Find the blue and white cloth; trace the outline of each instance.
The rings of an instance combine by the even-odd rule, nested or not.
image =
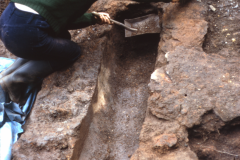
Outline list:
[[[40,84],[33,89],[32,90],[30,95],[25,105],[24,106],[20,106],[17,104],[13,102],[8,103],[0,102],[0,160],[11,160],[11,153],[12,145],[18,140],[19,136],[19,134],[23,133],[22,125],[24,125],[26,117],[30,112],[34,104],[37,94],[40,89]],[[0,72],[9,67],[14,61],[15,60],[11,59],[0,57]]]

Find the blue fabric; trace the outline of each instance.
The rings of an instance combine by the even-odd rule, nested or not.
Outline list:
[[[40,89],[40,86],[36,86],[31,92],[30,96],[29,96],[27,101],[23,107],[22,105],[22,107],[17,104],[12,102],[8,103],[0,103],[0,160],[10,160],[11,158],[11,151],[12,145],[16,142],[19,137],[19,134],[23,133],[23,129],[21,128],[24,123],[26,118],[30,112],[34,104],[37,94]],[[8,67],[14,62],[14,60],[6,58],[0,57],[0,72],[1,72]]]
[[[18,138],[18,134],[22,133],[23,131],[24,130],[20,127],[22,126],[20,123],[16,122],[12,121],[14,122],[9,122],[5,123],[3,127],[1,128],[0,129],[0,160],[10,160],[11,158],[11,151],[12,145],[16,142]]]
[[[3,42],[5,46],[10,52],[19,57],[31,60],[45,60],[50,62],[50,64],[54,70],[59,70],[66,67],[74,62],[80,56],[81,52],[80,48],[77,44],[70,40],[71,36],[67,30],[61,34],[57,37],[54,36],[54,33],[50,26],[47,22],[42,16],[35,14],[26,12],[19,10],[15,7],[14,3],[10,3],[3,13],[0,18],[0,38]]]
[[[0,71],[1,73],[4,69],[8,68],[12,63],[13,65],[14,60],[12,59],[1,57],[0,58],[0,63],[1,61],[0,66]]]

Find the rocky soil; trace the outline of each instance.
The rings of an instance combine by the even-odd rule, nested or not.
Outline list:
[[[0,0],[0,6],[1,4],[0,9],[0,14],[2,14],[2,13],[10,1],[11,0]]]
[[[55,73],[46,78],[31,114],[28,118],[25,127],[25,132],[13,147],[13,159],[20,160],[41,160],[45,159],[58,160],[129,160],[235,160],[240,159],[239,139],[240,135],[240,55],[239,51],[240,17],[239,2],[235,0],[204,0],[200,2],[196,0],[184,5],[173,3],[168,4],[160,3],[140,3],[129,1],[98,0],[88,11],[101,11],[108,12],[115,19],[121,21],[153,13],[158,14],[160,18],[161,33],[144,35],[128,38],[124,38],[124,29],[115,25],[95,25],[82,29],[71,31],[72,39],[82,47],[83,54],[79,60],[68,69]],[[4,47],[0,41],[0,56],[15,58]],[[1,13],[8,1],[1,1]],[[210,4],[217,10],[212,11]]]

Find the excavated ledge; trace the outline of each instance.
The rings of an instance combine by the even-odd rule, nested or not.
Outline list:
[[[153,71],[158,51],[158,45],[160,38],[159,34],[154,34],[144,35],[128,38],[124,38],[124,29],[118,26],[114,26],[108,34],[105,49],[103,53],[103,58],[101,64],[101,69],[98,77],[97,98],[96,102],[93,106],[93,120],[90,126],[90,130],[79,159],[84,160],[114,159],[129,160],[139,145],[139,138],[141,127],[145,117],[147,106],[147,100],[149,96],[148,87],[150,76]],[[142,16],[148,13],[156,12],[156,10],[149,9],[150,5],[142,5],[130,4],[127,10],[116,13],[116,19],[122,22],[123,18],[130,18],[138,16]],[[142,13],[144,9],[146,12]]]
[[[124,38],[124,30],[117,26],[91,26],[85,29],[71,31],[73,39],[82,47],[83,55],[75,64],[68,69],[54,74],[46,79],[33,110],[25,126],[26,131],[13,148],[13,159],[23,159],[36,160],[40,159],[107,160],[198,160],[220,160],[237,159],[240,154],[238,141],[240,133],[239,129],[240,81],[239,76],[240,70],[238,29],[239,31],[239,13],[236,0],[218,1],[211,0],[193,1],[186,5],[156,3],[148,4],[140,4],[129,1],[110,1],[100,0],[94,4],[90,10],[103,11],[110,13],[114,19],[121,21],[126,18],[132,18],[151,13],[158,13],[161,19],[162,31],[161,35],[150,35],[128,38]],[[13,56],[0,45],[0,54],[8,57]],[[213,13],[209,8],[210,4],[216,7],[217,11]],[[227,12],[232,16],[226,16]]]

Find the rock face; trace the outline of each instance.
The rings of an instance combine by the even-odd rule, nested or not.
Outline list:
[[[82,145],[87,134],[92,115],[92,109],[91,107],[94,96],[102,52],[104,40],[104,37],[94,44],[96,48],[91,50],[91,54],[84,54],[88,52],[83,49],[83,55],[73,66],[66,70],[59,73],[55,73],[45,80],[42,89],[39,94],[33,110],[25,125],[26,129],[25,132],[14,146],[13,151],[14,159],[30,159],[34,160],[41,159],[68,159],[72,157],[78,157]]]
[[[240,70],[238,48],[237,43],[221,46],[221,37],[230,36],[234,40],[234,35],[238,35],[237,22],[229,22],[229,18],[224,17],[218,20],[211,21],[211,16],[217,17],[222,16],[223,12],[235,7],[237,3],[233,0],[215,2],[214,0],[198,2],[194,1],[184,6],[172,3],[168,4],[161,3],[141,4],[130,1],[110,1],[100,0],[94,4],[90,10],[103,11],[110,13],[114,19],[121,21],[152,13],[159,14],[162,31],[160,35],[144,35],[136,37],[124,38],[124,30],[118,26],[102,25],[91,26],[87,28],[71,31],[72,39],[82,47],[83,54],[79,60],[68,69],[55,73],[45,79],[42,89],[38,95],[37,100],[24,128],[25,132],[13,148],[13,159],[19,160],[23,159],[34,160],[46,159],[99,160],[208,160],[216,159],[221,160],[235,159],[240,155],[239,142],[240,131],[239,126],[240,108],[240,81],[239,76]],[[0,41],[0,55],[14,58],[3,46]],[[208,9],[209,4],[214,5],[220,11],[215,13]],[[232,18],[236,20],[240,15],[237,11],[233,11]],[[232,26],[231,32],[227,33],[226,26]],[[217,29],[218,25],[226,24],[225,28]]]
[[[203,5],[199,3],[192,3],[181,9],[174,5],[168,5],[164,8],[163,25],[163,29],[159,46],[159,53],[155,70],[151,76],[151,81],[149,84],[151,95],[148,100],[148,110],[140,137],[140,146],[132,158],[132,160],[154,159],[158,160],[173,159],[198,159],[188,146],[188,141],[192,148],[197,152],[200,159],[228,159],[232,156],[231,153],[235,151],[235,156],[239,154],[240,150],[232,149],[228,149],[227,156],[222,157],[213,152],[221,153],[221,149],[226,149],[226,146],[222,147],[215,138],[206,135],[206,132],[218,132],[220,136],[219,130],[227,123],[237,119],[239,116],[239,70],[239,57],[232,57],[221,56],[222,52],[227,53],[227,49],[223,49],[220,54],[218,53],[209,55],[203,51],[202,46],[204,41],[204,37],[207,33],[208,24],[205,20],[204,16],[207,12],[207,8]],[[169,147],[163,152],[151,147],[156,143],[155,139],[166,135],[167,134],[174,134],[178,139],[178,145],[174,147]],[[202,126],[200,127],[195,127],[190,132],[191,136],[190,143],[188,136],[188,129],[194,126]],[[203,140],[194,138],[194,134],[200,136],[204,136]],[[208,138],[213,139],[211,142],[215,141],[215,146],[207,141]],[[240,131],[234,130],[235,137]],[[211,112],[211,119],[207,115]],[[212,119],[214,115],[219,118]],[[226,128],[221,133],[226,133]],[[206,142],[205,146],[198,144],[203,144]],[[213,119],[213,122],[209,121]]]
[[[132,160],[154,159],[158,160],[173,159],[179,160],[181,156],[185,159],[193,160],[197,159],[196,155],[192,152],[188,146],[188,136],[187,127],[191,127],[199,122],[200,117],[205,113],[204,109],[196,107],[197,102],[194,101],[193,96],[198,101],[200,97],[196,95],[203,86],[196,86],[197,81],[204,79],[203,77],[198,76],[201,70],[204,75],[203,69],[199,67],[200,70],[196,70],[199,58],[204,58],[204,53],[201,48],[205,35],[207,32],[207,23],[201,15],[207,9],[200,3],[190,3],[187,7],[181,8],[177,5],[172,4],[164,6],[163,29],[159,46],[159,53],[155,70],[151,76],[151,82],[149,83],[149,87],[151,94],[148,100],[148,110],[140,137],[140,146],[132,158]],[[151,147],[155,144],[154,139],[164,136],[170,134],[177,138],[177,146],[169,145],[164,152]],[[194,80],[187,81],[192,78]],[[192,97],[189,100],[188,97]],[[204,99],[205,94],[202,98]]]

